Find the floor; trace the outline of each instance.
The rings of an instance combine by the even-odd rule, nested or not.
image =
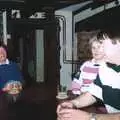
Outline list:
[[[9,107],[9,116],[8,120],[56,120],[56,109],[55,88],[53,87],[42,85],[33,85],[35,86],[31,86],[24,89],[22,94],[19,100],[15,103],[10,104]]]

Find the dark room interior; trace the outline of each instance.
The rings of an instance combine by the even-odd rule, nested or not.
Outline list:
[[[23,90],[19,98],[16,102],[9,103],[8,114],[7,112],[8,120],[57,120],[56,111],[57,102],[56,98],[60,81],[60,45],[59,36],[60,28],[58,20],[55,17],[55,11],[61,8],[64,8],[71,5],[84,2],[86,0],[0,0],[0,7],[1,11],[7,10],[8,14],[7,19],[7,32],[12,36],[8,42],[9,56],[10,59],[20,63],[20,55],[23,56],[22,62],[21,69],[23,73],[25,81],[25,85],[23,86]],[[92,16],[86,19],[75,24],[76,27],[75,32],[88,31],[92,30],[105,29],[115,29],[120,30],[120,15],[118,11],[120,11],[120,6],[113,8],[104,11],[98,14]],[[28,73],[28,65],[29,59],[32,59],[35,65],[37,62],[36,58],[37,54],[35,51],[37,44],[35,34],[35,30],[40,30],[43,32],[44,44],[44,65],[43,63],[44,71],[44,82],[36,82],[37,77],[37,71],[35,69],[34,78],[30,77]],[[45,19],[37,19],[32,20],[27,18],[36,12],[36,11],[41,12],[45,12]],[[21,9],[21,19],[11,18],[10,13],[12,9]],[[93,0],[93,5],[91,9],[95,9],[94,7],[105,4],[104,0],[102,2],[98,0]],[[21,55],[19,41],[20,43],[21,37],[23,42],[22,51],[24,51]],[[0,118],[1,120],[6,120],[4,119]],[[37,66],[34,67],[37,69]]]

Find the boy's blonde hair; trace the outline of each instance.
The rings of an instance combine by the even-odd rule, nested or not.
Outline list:
[[[97,35],[93,37],[89,40],[89,47],[91,50],[92,45],[94,42],[98,42],[98,43],[102,44],[104,39],[103,38],[99,38],[98,40],[97,36]]]

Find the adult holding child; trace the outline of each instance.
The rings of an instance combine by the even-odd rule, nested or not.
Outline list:
[[[77,98],[73,100],[67,102],[61,103],[63,104],[58,105],[57,109],[58,119],[61,120],[114,120],[120,120],[120,101],[119,103],[120,95],[120,77],[119,73],[120,57],[120,33],[117,31],[112,30],[108,30],[103,32],[98,33],[97,38],[99,40],[103,40],[104,51],[106,55],[105,58],[106,62],[111,62],[109,63],[117,64],[112,66],[114,68],[112,68],[108,66],[103,66],[99,68],[99,75],[92,85],[90,90],[81,95]],[[97,99],[101,99],[104,103],[109,114],[96,114],[90,113],[80,110],[73,109],[74,107],[78,108],[82,108],[83,107],[88,106],[98,101],[97,100]]]
[[[104,50],[102,42],[104,41],[102,40],[98,40],[97,37],[93,37],[93,38],[89,40],[89,47],[92,55],[92,59],[90,59],[84,62],[83,63],[80,67],[80,74],[78,78],[75,77],[72,82],[71,89],[73,93],[73,94],[77,94],[78,95],[85,92],[89,91],[91,84],[93,83],[97,76],[98,75],[99,67],[102,66],[106,65],[105,56]]]

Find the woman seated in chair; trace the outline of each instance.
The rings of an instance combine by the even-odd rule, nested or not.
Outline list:
[[[23,78],[23,77],[19,68],[17,64],[16,63],[9,60],[8,61],[7,55],[6,46],[2,45],[0,45],[0,118],[2,118],[2,120],[8,120],[8,103],[11,102],[16,102],[16,100],[20,94],[22,90]]]

